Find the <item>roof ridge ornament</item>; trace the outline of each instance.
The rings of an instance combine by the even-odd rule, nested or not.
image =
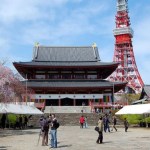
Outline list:
[[[93,49],[97,47],[97,44],[95,43],[92,44]]]
[[[96,60],[97,58],[96,51],[96,47],[97,47],[96,43],[93,43],[92,46],[94,53]]]
[[[38,51],[40,44],[39,46],[39,42],[35,42],[34,47],[34,59],[37,59],[38,55]]]
[[[35,42],[34,46],[37,47],[39,47],[39,45],[40,47],[39,42]]]

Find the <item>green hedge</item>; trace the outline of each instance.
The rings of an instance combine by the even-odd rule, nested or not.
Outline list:
[[[120,119],[124,120],[124,118],[128,118],[127,119],[130,125],[131,124],[139,124],[141,120],[142,121],[143,120],[143,116],[142,115],[138,115],[134,114],[136,115],[122,115],[121,114]]]
[[[6,124],[13,125],[15,125],[16,121],[16,116],[20,117],[18,116],[20,115],[11,114],[7,114]],[[1,119],[2,115],[2,113],[0,116]]]
[[[16,122],[16,115],[12,114],[8,114],[8,118],[9,124],[13,124],[13,126]]]
[[[148,123],[150,123],[150,117],[147,117],[146,119],[145,117],[145,121]]]

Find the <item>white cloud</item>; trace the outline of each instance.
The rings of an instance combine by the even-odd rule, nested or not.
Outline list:
[[[0,25],[1,23],[0,32],[0,47],[1,57],[9,56],[11,60],[18,60],[23,61],[25,57],[21,55],[18,46],[31,46],[37,41],[42,44],[49,45],[87,45],[89,41],[89,43],[96,42],[99,47],[100,51],[100,56],[102,59],[102,61],[112,61],[113,57],[114,47],[114,39],[112,30],[115,28],[115,16],[116,12],[114,13],[116,5],[115,1],[109,1],[103,0],[101,1],[97,0],[93,2],[93,0],[1,0],[0,11]],[[136,5],[133,12],[129,9],[130,15],[134,17],[131,20],[131,26],[135,32],[133,39],[133,46],[136,58],[137,65],[142,76],[144,81],[150,82],[150,80],[145,72],[150,72],[149,63],[149,59],[145,57],[150,56],[150,34],[148,33],[150,25],[149,12],[150,14],[148,7],[144,7],[145,11],[142,12],[142,15],[139,11],[143,6],[139,5]],[[18,52],[17,56],[12,52],[17,48]],[[32,49],[29,49],[31,54]],[[139,17],[139,12],[141,15]]]
[[[17,21],[37,21],[38,19],[51,18],[51,14],[49,13],[47,14],[46,12],[53,8],[62,6],[64,4],[69,0],[41,0],[43,1],[35,0],[1,0],[0,11],[1,22],[5,24],[8,24]]]
[[[64,7],[62,13],[57,16],[57,20],[55,20],[58,24],[54,24],[52,20],[46,20],[46,22],[39,22],[41,21],[32,24],[22,31],[23,39],[23,41],[30,43],[30,42],[37,41],[41,41],[46,40],[50,42],[48,43],[56,43],[56,41],[61,44],[64,40],[76,37],[76,36],[90,34],[104,34],[108,33],[107,27],[108,29],[109,27],[108,23],[110,19],[108,16],[108,19],[104,18],[101,17],[100,21],[97,21],[96,17],[93,17],[99,15],[108,9],[106,3],[99,5],[97,5],[101,3],[100,2],[92,4],[91,6],[91,2],[86,5],[87,6],[77,8],[75,9],[68,10],[68,9]],[[103,30],[104,25],[106,30]],[[54,12],[55,15],[58,12]],[[59,11],[57,10],[56,10],[54,11]]]

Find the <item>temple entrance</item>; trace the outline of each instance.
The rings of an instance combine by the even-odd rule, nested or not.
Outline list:
[[[63,98],[65,99],[61,99],[61,106],[73,106],[73,99],[67,98]]]
[[[46,106],[58,106],[59,104],[59,103],[58,99],[46,99]]]
[[[88,99],[76,99],[76,106],[88,106]]]

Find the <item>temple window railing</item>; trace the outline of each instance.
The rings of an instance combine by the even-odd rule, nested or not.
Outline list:
[[[97,79],[97,75],[87,75],[87,79]]]
[[[35,79],[46,79],[46,75],[44,74],[36,74],[35,77]]]
[[[62,79],[71,79],[72,77],[72,75],[70,74],[62,74]]]
[[[49,77],[49,79],[60,79],[60,75],[58,74],[50,74]]]
[[[85,79],[85,75],[83,74],[75,74],[74,77],[74,79]]]

